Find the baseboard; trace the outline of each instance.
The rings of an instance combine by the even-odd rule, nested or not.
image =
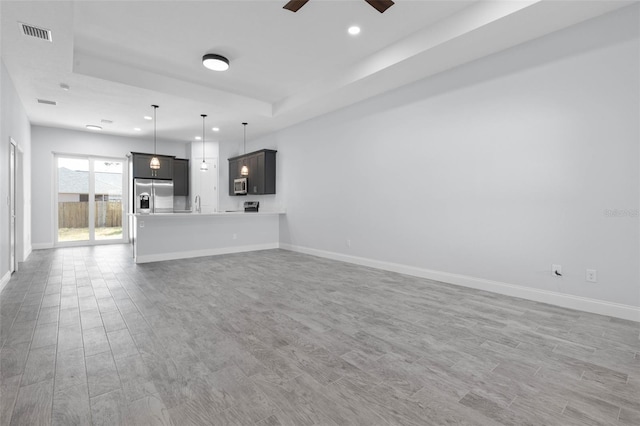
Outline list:
[[[414,267],[395,263],[381,261],[293,245],[280,243],[280,248],[287,250],[370,267],[466,287],[534,301],[587,312],[640,322],[640,307],[615,303],[544,290],[536,289],[490,280]]]
[[[27,250],[23,253],[23,262],[27,261],[29,257],[32,252],[32,246],[29,246]]]
[[[10,280],[11,276],[11,272],[9,271],[7,271],[0,281],[0,292],[3,290]]]
[[[135,262],[139,264],[144,263],[191,258],[202,257],[226,254],[263,250],[275,249],[279,248],[279,244],[277,243],[272,243],[256,245],[251,245],[235,247],[230,247],[211,249],[187,251],[168,253],[144,255],[140,255],[136,257]]]
[[[52,243],[33,243],[32,245],[32,249],[34,250],[49,249],[54,248],[54,244]]]

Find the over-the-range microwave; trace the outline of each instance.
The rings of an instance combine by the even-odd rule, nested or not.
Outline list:
[[[246,195],[247,193],[247,178],[237,178],[235,179],[234,180],[234,194],[237,195]]]

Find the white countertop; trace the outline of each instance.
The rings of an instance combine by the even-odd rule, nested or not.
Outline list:
[[[193,212],[191,213],[182,212],[184,213],[129,213],[130,216],[146,218],[149,217],[161,217],[165,218],[172,217],[209,217],[232,216],[253,216],[276,215],[286,214],[284,211],[264,211],[254,212],[234,211],[229,212],[200,213]]]

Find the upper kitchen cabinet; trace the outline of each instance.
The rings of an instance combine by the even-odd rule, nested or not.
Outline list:
[[[240,173],[242,166],[246,165],[250,171],[247,177],[247,193],[253,195],[276,194],[276,155],[277,151],[273,150],[265,149],[258,151],[235,157],[229,159],[229,195],[234,195],[233,179],[244,177]]]
[[[133,178],[160,179],[165,179],[169,180],[173,179],[173,163],[175,157],[171,156],[156,155],[160,162],[160,169],[152,169],[149,167],[151,159],[154,156],[152,154],[136,153],[132,153],[133,171]]]
[[[174,196],[189,196],[189,159],[177,159],[177,158],[173,160],[173,180]]]
[[[229,195],[234,195],[234,178],[240,177],[240,173],[241,161],[237,159],[229,159],[229,166],[228,164],[229,172],[228,174],[229,176],[228,184],[229,188]]]

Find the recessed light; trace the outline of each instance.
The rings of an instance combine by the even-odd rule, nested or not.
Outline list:
[[[201,140],[201,137],[199,136],[195,136],[195,140]]]
[[[211,70],[218,71],[225,71],[229,69],[229,61],[226,57],[216,54],[207,54],[202,57],[202,62],[205,67]]]
[[[212,131],[217,132],[220,130],[218,127],[214,127],[213,126]]]
[[[141,128],[137,127],[136,127],[132,130],[137,131],[141,131]]]
[[[348,33],[352,35],[357,35],[359,34],[361,30],[360,27],[356,26],[352,26],[348,28]]]
[[[87,129],[99,131],[102,130],[102,127],[97,125],[86,125],[86,127]]]
[[[154,119],[150,116],[144,116],[143,118],[146,120],[152,120]]]
[[[59,85],[61,89],[65,91],[69,91],[70,87],[68,84],[64,83],[60,83],[60,85]]]

